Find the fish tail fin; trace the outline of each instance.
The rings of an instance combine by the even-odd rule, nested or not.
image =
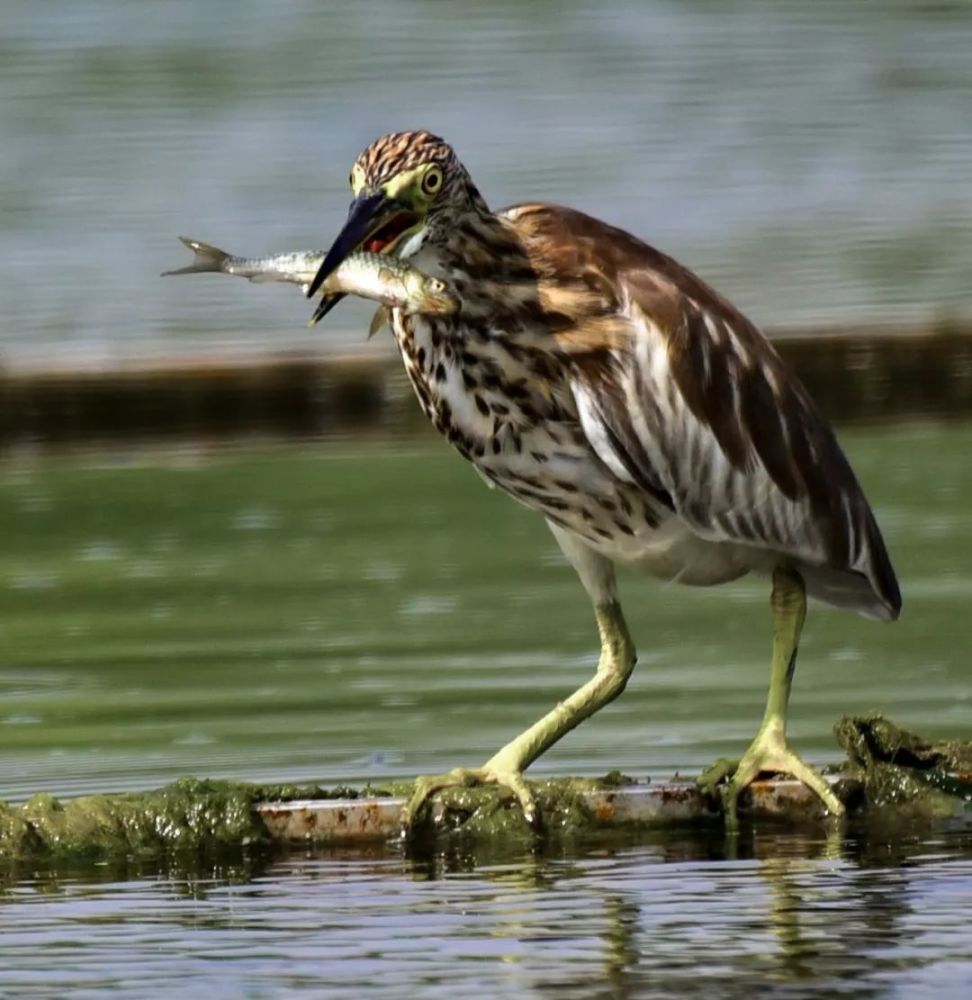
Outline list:
[[[219,248],[200,241],[184,237],[179,237],[180,241],[194,253],[194,260],[189,266],[164,272],[161,276],[168,276],[195,273],[216,272],[222,272],[224,263],[231,256]]]

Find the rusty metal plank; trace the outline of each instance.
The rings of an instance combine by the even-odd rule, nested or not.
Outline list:
[[[311,842],[380,840],[396,834],[399,828],[404,799],[389,797],[384,798],[335,799],[331,800],[302,800],[261,803],[255,808],[266,825],[273,839],[287,842],[304,841]]]
[[[392,797],[351,799],[305,800],[277,803],[260,803],[256,808],[266,825],[272,839],[284,842],[328,843],[383,840],[398,835],[404,799]],[[701,794],[693,782],[674,781],[657,784],[641,784],[585,790],[581,793],[592,814],[592,826],[615,827],[634,824],[660,826],[703,821],[718,821],[720,814],[718,806]],[[740,802],[740,814],[769,819],[811,820],[822,815],[822,809],[814,794],[796,780],[771,780],[755,781]]]

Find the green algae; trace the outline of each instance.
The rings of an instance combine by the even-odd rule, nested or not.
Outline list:
[[[408,799],[415,786],[411,782],[396,782],[356,789],[344,786],[325,790],[317,786],[264,785],[185,778],[155,791],[109,795],[86,795],[66,802],[41,792],[17,807],[0,802],[0,859],[42,856],[91,856],[148,855],[169,852],[210,852],[231,849],[269,847],[273,840],[255,807],[258,802],[285,802],[303,799],[349,799],[397,796]],[[514,845],[534,841],[538,831],[526,821],[514,798],[507,791],[490,786],[444,790],[421,814],[415,832],[418,839],[456,834],[462,837]],[[545,836],[564,837],[592,827],[594,819],[581,794],[602,784],[586,779],[551,779],[532,783]]]
[[[184,778],[156,791],[111,795],[87,795],[65,802],[47,794],[35,795],[19,807],[0,802],[0,858],[50,854],[108,855],[247,848],[270,843],[269,835],[253,806],[259,801],[288,801],[305,798],[349,797],[355,791],[345,788],[327,791],[315,786],[279,785],[270,786]]]
[[[833,728],[838,742],[848,755],[848,761],[843,773],[861,784],[862,794],[854,805],[856,813],[874,820],[912,826],[925,825],[951,819],[972,820],[972,743],[964,741],[931,741],[901,728],[880,715],[867,716],[844,716]]]

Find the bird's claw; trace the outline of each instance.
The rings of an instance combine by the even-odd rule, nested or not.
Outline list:
[[[527,822],[536,827],[538,815],[536,801],[520,770],[488,763],[481,768],[456,768],[444,774],[418,777],[413,793],[403,809],[400,822],[403,836],[407,837],[411,832],[424,805],[438,792],[448,788],[469,788],[481,785],[493,784],[506,789],[515,797]]]
[[[720,787],[724,781],[736,772],[740,763],[739,759],[720,758],[700,774],[696,780],[696,784],[703,795],[712,796],[720,794]]]
[[[738,800],[741,793],[762,773],[775,773],[791,775],[817,795],[831,817],[840,818],[846,813],[844,806],[824,778],[793,751],[781,733],[773,729],[760,732],[739,761],[721,759],[703,772],[696,781],[704,795],[718,794],[722,803],[727,827],[731,830],[738,828]]]

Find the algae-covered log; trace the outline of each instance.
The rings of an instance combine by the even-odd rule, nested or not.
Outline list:
[[[412,832],[415,840],[432,840],[445,835],[458,835],[472,842],[530,843],[540,834],[561,841],[583,836],[589,841],[614,830],[658,829],[722,824],[719,798],[705,795],[693,781],[637,782],[615,772],[599,780],[572,778],[548,779],[531,783],[541,821],[539,831],[530,826],[512,796],[493,787],[454,788],[443,791],[425,808]],[[402,810],[411,793],[411,784],[392,787],[393,797],[377,799],[269,802],[256,806],[276,841],[326,843],[362,841],[394,836],[398,832]],[[802,783],[784,778],[754,781],[741,801],[741,814],[750,819],[804,826],[819,823],[824,817],[820,800]],[[858,787],[841,776],[830,778],[838,796],[852,799]]]
[[[844,717],[834,726],[838,741],[848,754],[847,762],[827,776],[836,794],[848,808],[850,822],[899,819],[901,827],[943,819],[972,823],[972,744],[958,741],[933,743],[900,729],[881,717]],[[661,827],[722,822],[718,800],[703,795],[694,782],[682,780],[653,784],[639,783],[616,772],[601,780],[553,779],[532,783],[546,834],[560,837],[620,828]],[[361,798],[357,802],[319,801],[266,802],[257,806],[274,839],[287,842],[359,841],[395,835],[402,806],[411,793],[411,784],[387,787],[393,798]],[[531,838],[535,835],[509,797],[492,788],[452,789],[441,794],[425,813],[421,836],[458,833],[476,840]],[[780,776],[754,782],[741,799],[741,816],[748,821],[786,823],[793,826],[816,825],[825,819],[819,799],[799,782]]]
[[[363,789],[252,785],[242,783],[184,779],[155,792],[85,796],[66,802],[38,794],[19,807],[0,803],[0,859],[50,854],[123,855],[184,851],[203,852],[294,843],[362,843],[397,836],[402,808],[413,787],[408,782]],[[972,823],[972,743],[956,741],[932,742],[903,730],[881,717],[844,717],[834,730],[849,759],[829,780],[848,809],[850,822],[890,821],[903,830],[940,821]],[[692,781],[637,782],[615,772],[602,779],[552,779],[533,782],[545,835],[552,838],[597,837],[612,829],[658,828],[721,823],[718,800],[703,795]],[[475,842],[529,843],[537,836],[505,793],[494,787],[451,789],[435,799],[415,833],[425,839],[458,834]],[[823,817],[818,799],[799,782],[777,777],[754,782],[741,802],[742,821],[816,825]]]
[[[49,795],[36,795],[19,807],[0,805],[0,857],[63,854],[104,855],[235,849],[290,843],[359,843],[397,837],[402,809],[413,788],[409,782],[362,790],[259,786],[237,783],[184,779],[158,791],[134,794],[84,796],[64,803]],[[639,783],[616,773],[599,780],[568,778],[533,782],[545,836],[560,839],[626,827],[660,827],[721,821],[717,802],[703,796],[693,782]],[[420,840],[455,834],[480,842],[529,843],[538,835],[504,792],[492,786],[444,791],[421,816],[414,833]],[[749,815],[806,822],[819,815],[819,802],[800,782],[758,781],[746,796]]]

